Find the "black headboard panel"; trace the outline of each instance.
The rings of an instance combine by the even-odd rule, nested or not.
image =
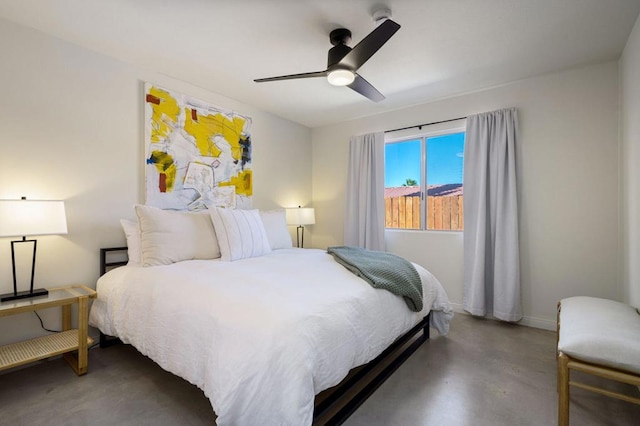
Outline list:
[[[113,268],[126,265],[128,260],[127,251],[127,247],[116,247],[112,248],[100,248],[100,276],[104,275],[107,271]]]

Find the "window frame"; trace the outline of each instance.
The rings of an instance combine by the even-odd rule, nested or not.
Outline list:
[[[457,133],[465,133],[465,144],[466,142],[466,119],[462,119],[454,122],[443,123],[432,125],[421,126],[416,133],[416,128],[409,129],[397,132],[392,137],[388,134],[385,134],[385,153],[387,144],[406,142],[417,139],[421,139],[420,200],[422,204],[420,210],[420,222],[421,226],[419,229],[411,228],[387,228],[385,225],[385,231],[400,232],[406,231],[415,232],[443,232],[460,233],[465,230],[439,229],[427,229],[427,204],[426,200],[427,186],[427,158],[426,154],[427,146],[426,139],[434,137]],[[464,175],[464,159],[463,161],[463,177]],[[386,172],[386,158],[385,160],[385,174]],[[385,213],[385,224],[386,222],[386,211]],[[464,187],[464,178],[462,186]]]

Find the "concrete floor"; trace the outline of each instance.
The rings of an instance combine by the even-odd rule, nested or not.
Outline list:
[[[345,422],[346,426],[373,425],[475,425],[554,425],[557,417],[555,346],[555,333],[456,314],[448,337],[434,335],[381,387]],[[208,401],[199,389],[163,370],[129,345],[118,345],[105,349],[93,348],[89,355],[89,373],[79,379],[60,357],[0,375],[0,425],[215,425],[215,416]],[[572,391],[571,425],[640,425],[640,406],[627,403],[577,389]],[[621,385],[612,387],[637,396],[640,392],[635,387]]]

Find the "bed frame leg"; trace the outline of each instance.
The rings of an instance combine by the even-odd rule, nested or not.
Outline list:
[[[104,348],[112,346],[116,344],[122,343],[120,339],[118,338],[113,337],[103,334],[100,330],[100,335],[99,346],[100,348]]]

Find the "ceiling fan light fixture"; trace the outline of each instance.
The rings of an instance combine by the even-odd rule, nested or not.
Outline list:
[[[328,51],[327,62],[327,69],[321,71],[284,75],[253,80],[258,83],[273,81],[322,77],[327,78],[329,84],[337,86],[345,86],[374,102],[380,102],[386,98],[377,89],[358,74],[358,70],[400,29],[400,25],[388,18],[391,12],[385,11],[376,13],[374,17],[378,23],[377,27],[352,48],[347,45],[351,37],[351,32],[344,28],[338,28],[331,31],[329,35],[330,42],[334,46]]]
[[[330,84],[336,86],[346,86],[352,83],[355,79],[355,73],[349,70],[345,69],[339,69],[328,72],[327,79]]]

